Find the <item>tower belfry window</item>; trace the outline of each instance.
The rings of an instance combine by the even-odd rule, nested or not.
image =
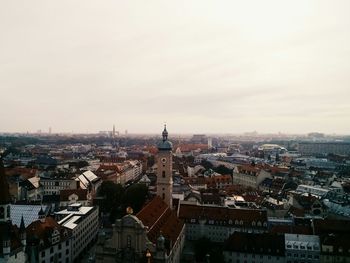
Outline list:
[[[162,177],[165,178],[165,171],[162,171]]]

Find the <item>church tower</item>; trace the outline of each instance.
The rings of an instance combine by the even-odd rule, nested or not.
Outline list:
[[[162,134],[162,140],[157,144],[158,152],[156,159],[157,163],[157,195],[161,197],[169,206],[172,210],[172,193],[173,189],[172,170],[172,143],[168,139],[168,133],[165,124]]]

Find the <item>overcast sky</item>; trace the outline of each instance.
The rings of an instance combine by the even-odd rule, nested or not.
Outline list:
[[[47,131],[51,127],[54,132],[96,132],[102,130],[111,130],[114,123],[117,130],[135,133],[161,132],[164,121],[168,124],[169,132],[184,133],[237,133],[246,131],[300,133],[315,131],[330,133],[350,134],[350,1],[308,1],[290,1],[178,0],[174,1],[154,0],[116,0],[90,1],[86,0],[28,1],[2,0],[0,4],[0,131],[19,132]]]

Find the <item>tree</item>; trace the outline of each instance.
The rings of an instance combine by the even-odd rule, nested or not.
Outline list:
[[[206,160],[202,160],[201,164],[206,170],[213,169],[213,164],[210,162]]]
[[[117,209],[121,205],[124,192],[122,185],[113,183],[114,182],[108,181],[104,181],[101,185],[98,192],[98,196],[102,197],[106,197],[102,203],[101,211],[104,212],[110,212],[114,209]]]
[[[223,165],[219,165],[218,167],[214,169],[217,173],[224,175],[228,175],[227,174],[231,175],[232,173],[232,169],[230,169]]]
[[[147,157],[147,165],[148,167],[152,167],[155,163],[155,159],[154,155],[151,155]]]
[[[225,262],[222,251],[222,246],[221,246],[216,243],[211,242],[207,237],[203,237],[194,242],[194,247],[195,257],[197,262],[207,262],[207,253],[209,256],[210,263],[223,263]]]
[[[205,260],[206,254],[210,251],[212,244],[212,243],[208,238],[204,237],[201,238],[195,241],[194,246],[195,257],[197,262],[204,262]]]
[[[143,206],[147,198],[148,191],[148,187],[144,184],[133,184],[126,190],[123,196],[123,204],[124,208],[128,207],[129,206],[133,209],[135,213],[139,212]]]

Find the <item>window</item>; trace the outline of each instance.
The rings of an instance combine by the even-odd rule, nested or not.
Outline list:
[[[52,246],[50,249],[50,253],[52,254],[54,250]]]
[[[129,234],[127,237],[127,247],[130,248],[131,248],[131,237]]]
[[[165,193],[162,194],[162,199],[165,200]]]
[[[41,256],[44,257],[45,257],[45,251],[42,251]]]
[[[0,219],[3,219],[5,216],[4,211],[4,207],[0,207]]]
[[[162,171],[162,177],[165,178],[165,171]]]

